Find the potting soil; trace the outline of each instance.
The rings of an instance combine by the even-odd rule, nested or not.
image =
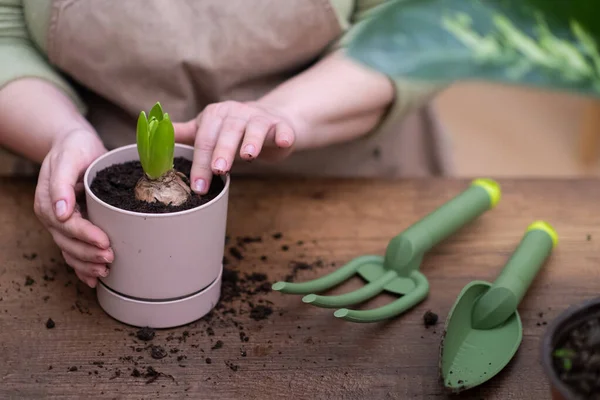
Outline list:
[[[559,343],[554,352],[554,367],[558,374],[559,378],[565,383],[576,393],[585,398],[600,398],[600,321],[597,317],[588,321],[582,323],[571,331],[563,342]]]
[[[188,210],[202,205],[212,200],[220,194],[224,187],[223,179],[214,175],[208,193],[201,196],[193,194],[188,201],[179,206],[165,205],[159,202],[149,203],[135,199],[135,186],[144,173],[140,161],[132,161],[124,163],[113,165],[98,172],[90,187],[93,193],[104,202],[124,210],[143,213],[168,213]],[[185,175],[189,179],[192,162],[186,159],[179,157],[174,159],[174,168]]]

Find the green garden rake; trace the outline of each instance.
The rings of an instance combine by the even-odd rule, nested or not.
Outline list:
[[[273,284],[272,289],[287,294],[304,294],[303,302],[325,308],[339,308],[334,312],[335,317],[354,322],[368,323],[392,318],[415,306],[428,296],[429,290],[429,281],[419,270],[423,257],[430,249],[497,204],[501,196],[500,186],[495,181],[488,179],[475,179],[467,189],[395,237],[389,242],[384,256],[368,255],[356,258],[334,272],[314,280],[298,283],[285,282],[281,281]],[[325,296],[316,294],[329,290],[350,278],[357,274],[369,283],[359,289],[340,295]],[[354,310],[346,308],[361,303],[378,295],[385,291],[402,297],[379,308],[364,310]]]

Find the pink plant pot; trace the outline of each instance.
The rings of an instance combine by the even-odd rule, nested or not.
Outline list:
[[[184,325],[199,319],[211,311],[219,300],[221,288],[222,262],[224,253],[230,180],[229,176],[224,177],[224,187],[221,193],[211,201],[196,208],[179,212],[159,214],[130,212],[110,205],[98,198],[89,188],[98,172],[112,165],[140,159],[134,144],[110,151],[93,162],[84,175],[88,219],[108,235],[115,256],[108,277],[100,279],[96,290],[99,303],[106,313],[121,322],[137,327],[168,328]],[[175,157],[193,158],[193,147],[176,144]]]

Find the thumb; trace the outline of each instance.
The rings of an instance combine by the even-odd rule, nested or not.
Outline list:
[[[175,139],[175,143],[176,142],[184,144],[193,145],[196,133],[198,129],[196,119],[189,120],[191,121],[177,123],[173,123]]]
[[[66,221],[73,213],[75,206],[75,187],[79,177],[80,169],[72,158],[61,156],[57,160],[51,167],[50,182],[49,181],[50,192],[50,196],[52,203],[54,212],[57,219],[62,222]]]

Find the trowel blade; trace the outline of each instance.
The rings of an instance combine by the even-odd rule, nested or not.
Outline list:
[[[489,380],[501,371],[511,360],[519,347],[522,340],[522,325],[521,320],[517,312],[513,313],[504,323],[492,329],[482,330],[473,329],[471,323],[473,306],[479,297],[492,286],[489,282],[482,281],[474,281],[467,285],[460,293],[447,318],[445,335],[442,341],[440,352],[440,368],[444,386],[449,390],[455,393],[477,386]]]

